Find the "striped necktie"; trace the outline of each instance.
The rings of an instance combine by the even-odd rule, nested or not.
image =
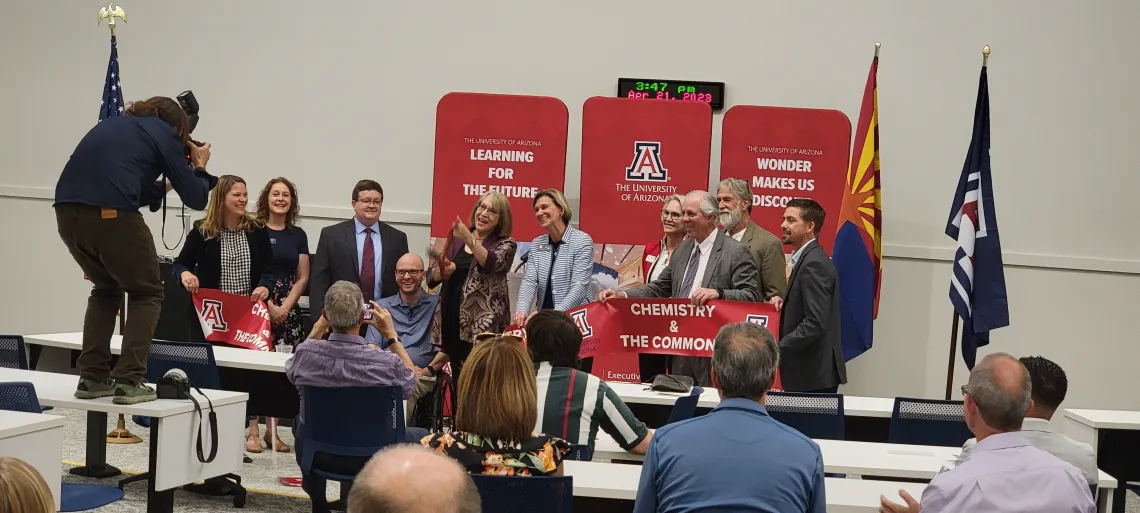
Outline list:
[[[689,298],[693,286],[699,263],[701,252],[699,245],[696,246],[693,254],[688,262],[682,284],[677,297],[680,298]]]

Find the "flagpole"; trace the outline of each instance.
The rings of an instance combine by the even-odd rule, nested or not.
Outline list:
[[[960,317],[957,312],[952,308],[953,315],[952,324],[952,331],[950,339],[950,346],[944,400],[951,400],[958,338]],[[990,47],[987,45],[982,48],[983,59],[982,68],[986,68],[988,64],[988,59],[991,52]],[[878,50],[878,44],[876,44],[876,54]]]

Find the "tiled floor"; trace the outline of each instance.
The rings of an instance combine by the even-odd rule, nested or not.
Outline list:
[[[299,488],[288,487],[280,483],[280,477],[300,476],[294,453],[283,454],[264,451],[259,454],[249,454],[254,462],[245,464],[240,474],[248,493],[246,508],[237,511],[256,513],[297,513],[310,511],[310,502],[307,495]],[[124,445],[108,444],[107,461],[128,473],[144,472],[147,467],[149,429],[136,425],[127,418],[127,429],[144,439],[141,443]],[[66,467],[82,465],[85,453],[86,413],[81,411],[58,409],[50,413],[66,417],[64,448],[64,462]],[[215,512],[233,510],[232,498],[202,496],[178,490],[175,495],[175,511],[182,513]],[[146,483],[139,482],[127,486],[125,499],[93,511],[97,513],[143,513],[146,505]],[[91,480],[69,475],[65,467],[62,479],[66,482],[91,482],[101,484],[117,485],[117,478],[105,480]],[[1140,513],[1140,499],[1129,493],[1126,513]],[[281,440],[292,447],[293,441],[289,428],[280,428],[279,433]],[[327,495],[331,501],[339,496],[339,484],[329,482]],[[111,415],[106,431],[113,429],[117,419]]]

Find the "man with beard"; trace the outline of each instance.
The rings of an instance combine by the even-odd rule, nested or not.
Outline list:
[[[769,301],[775,297],[784,297],[787,283],[785,275],[785,258],[780,239],[770,232],[760,227],[751,219],[752,201],[752,194],[747,182],[741,179],[731,178],[720,181],[716,198],[719,209],[718,221],[729,236],[747,246],[758,268],[759,289],[763,301]]]

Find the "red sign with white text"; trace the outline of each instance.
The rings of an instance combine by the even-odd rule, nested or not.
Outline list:
[[[764,326],[773,333],[778,333],[779,315],[772,304],[764,303],[712,300],[701,306],[695,306],[687,299],[610,299],[604,304],[596,302],[566,311],[584,335],[579,358],[595,357],[591,373],[608,381],[641,382],[637,353],[712,357],[715,336],[724,324],[739,322],[751,322]],[[504,332],[525,337],[525,330],[513,324]],[[774,388],[782,389],[777,371]]]
[[[223,343],[247,349],[262,351],[270,351],[272,342],[269,313],[263,301],[251,302],[249,296],[239,296],[212,289],[200,289],[197,293],[192,295],[195,307],[205,338],[210,341]]]
[[[827,253],[831,253],[845,185],[850,152],[851,124],[845,113],[834,110],[737,105],[725,112],[722,124],[721,178],[739,178],[749,182],[753,195],[752,219],[760,226],[778,236],[787,202],[794,198],[803,197],[815,199],[827,214],[818,240]]]
[[[548,188],[564,189],[568,117],[568,109],[560,99],[548,97],[453,92],[443,96],[437,106],[431,224],[430,236],[446,237],[457,215],[465,224],[479,196],[496,189],[507,197],[512,210],[513,224],[512,236],[519,240],[529,240],[543,232],[531,214],[533,197],[540,190]]]
[[[579,228],[600,244],[642,244],[661,236],[660,212],[665,199],[674,194],[685,194],[693,190],[705,190],[708,185],[712,130],[712,111],[707,103],[660,100],[633,100],[622,98],[592,97],[583,105]]]

